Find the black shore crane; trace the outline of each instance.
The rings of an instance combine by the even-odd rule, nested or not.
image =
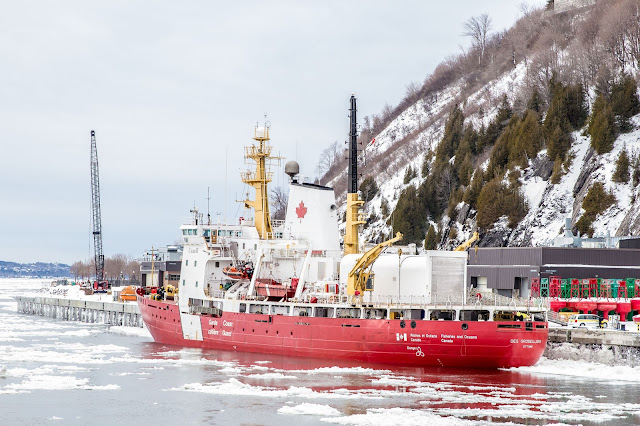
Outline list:
[[[95,135],[95,131],[91,130],[91,179],[92,201],[92,210],[93,232],[96,278],[93,287],[95,291],[106,291],[108,288],[108,282],[105,281],[104,260],[102,237],[101,214],[100,198],[99,175],[97,148]]]

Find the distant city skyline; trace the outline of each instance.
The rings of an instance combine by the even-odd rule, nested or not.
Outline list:
[[[214,221],[242,216],[241,204],[234,202],[245,197],[238,173],[245,169],[242,147],[252,142],[253,128],[268,113],[274,150],[287,160],[298,160],[302,175],[314,178],[319,154],[333,142],[347,140],[349,95],[357,95],[359,123],[366,115],[379,114],[385,104],[396,106],[412,82],[420,85],[440,61],[470,45],[462,24],[471,17],[487,13],[492,19],[494,32],[508,28],[522,15],[520,3],[505,0],[440,2],[413,1],[393,4],[381,1],[331,2],[248,2],[218,5],[210,2],[83,2],[79,1],[8,3],[0,19],[0,116],[0,141],[0,260],[20,262],[60,262],[69,264],[92,256],[89,161],[91,129],[96,131],[100,169],[104,250],[106,257],[118,253],[139,257],[145,250],[179,241],[178,227],[194,204],[206,215],[208,186],[211,193],[211,214]],[[286,186],[283,167],[274,171],[274,186]],[[543,7],[545,0],[529,1],[530,6]]]

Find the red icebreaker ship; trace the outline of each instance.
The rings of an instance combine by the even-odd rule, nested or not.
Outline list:
[[[548,330],[546,310],[529,300],[519,304],[517,300],[491,295],[468,294],[466,270],[467,252],[428,251],[418,254],[384,253],[400,236],[371,248],[343,255],[340,247],[339,216],[333,188],[302,182],[295,162],[288,162],[284,170],[291,176],[285,221],[271,221],[266,199],[271,149],[267,127],[256,128],[253,146],[246,149],[247,157],[256,162],[256,169],[243,174],[243,181],[256,188],[255,200],[246,200],[245,205],[254,209],[254,219],[228,225],[207,224],[195,208],[191,223],[181,226],[184,246],[179,291],[175,300],[154,300],[138,295],[137,300],[145,323],[156,342],[182,346],[297,356],[357,360],[363,363],[385,363],[417,366],[503,368],[533,365],[539,360],[547,344]],[[238,266],[240,259],[253,265],[251,277],[232,277],[225,274]],[[356,195],[349,202],[355,212],[361,203]]]

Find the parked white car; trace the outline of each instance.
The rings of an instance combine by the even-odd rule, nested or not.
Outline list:
[[[568,325],[575,328],[607,328],[608,324],[607,320],[603,319],[597,315],[591,314],[577,314],[569,316]]]

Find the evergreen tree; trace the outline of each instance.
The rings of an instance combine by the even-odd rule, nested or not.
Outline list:
[[[489,163],[486,172],[487,180],[490,180],[494,177],[502,173],[505,169],[509,159],[509,141],[512,130],[507,128],[500,136],[493,147]]]
[[[583,201],[582,206],[587,213],[595,215],[603,213],[603,212],[616,202],[615,197],[611,192],[607,192],[604,188],[604,184],[600,182],[595,182],[589,190]]]
[[[407,243],[418,243],[424,238],[425,232],[425,226],[428,212],[420,202],[416,188],[412,184],[402,192],[399,198],[393,214],[393,233],[402,232],[404,239]]]
[[[444,135],[436,150],[436,162],[441,162],[448,161],[455,153],[462,138],[464,121],[464,117],[462,112],[457,103],[450,112],[449,117],[445,126]]]
[[[372,176],[368,176],[363,179],[360,185],[360,192],[362,193],[364,202],[370,202],[377,194],[379,189],[373,177]]]
[[[473,208],[476,209],[476,202],[484,183],[483,178],[483,173],[482,169],[478,168],[473,175],[471,182],[464,195],[463,200]]]
[[[500,177],[496,177],[484,185],[478,197],[477,204],[477,223],[479,228],[487,229],[494,224],[497,219],[503,216],[507,216],[509,220],[509,226],[513,228],[522,220],[528,211],[528,207],[526,201],[518,188],[505,185],[502,181]]]
[[[454,167],[456,170],[458,176],[461,177],[463,167],[462,164],[467,158],[471,159],[475,152],[478,134],[471,125],[466,126],[460,143],[455,153]],[[467,180],[467,183],[463,183],[463,185],[469,184]]]
[[[616,123],[620,132],[628,132],[633,130],[629,119],[640,112],[640,101],[637,92],[637,84],[634,78],[627,74],[622,74],[620,81],[613,84],[611,92],[611,101],[613,112],[616,116]]]
[[[575,225],[576,229],[581,234],[579,235],[593,237],[594,230],[592,227],[593,219],[591,219],[585,214],[579,218]]]
[[[527,109],[530,110],[534,111],[539,114],[542,112],[542,100],[538,91],[536,87],[533,92],[527,104]]]
[[[427,250],[435,250],[437,246],[437,240],[436,233],[434,229],[433,225],[430,225],[425,238],[424,247]]]
[[[559,157],[555,159],[552,174],[550,179],[552,184],[556,184],[560,183],[562,176],[562,162]]]
[[[571,134],[564,130],[562,125],[558,125],[553,128],[551,133],[547,138],[547,154],[550,159],[555,161],[557,159],[563,160],[570,149],[572,144],[572,138]]]
[[[381,206],[380,208],[382,217],[387,217],[389,213],[389,208],[387,199],[384,197],[382,197],[381,202]]]
[[[413,171],[411,166],[410,166],[406,169],[403,182],[404,184],[408,184],[411,180],[413,177]]]
[[[570,149],[572,141],[570,133],[572,130],[571,124],[568,117],[566,101],[566,91],[563,85],[557,82],[552,78],[550,85],[552,95],[553,95],[551,103],[543,124],[543,131],[547,144],[547,152],[549,159],[554,160],[559,157],[563,160],[566,154]]]
[[[430,170],[429,164],[430,162],[430,155],[428,154],[424,157],[421,170],[421,176],[426,179],[429,174]]]
[[[633,151],[632,154],[631,158],[632,178],[632,183],[635,188],[640,182],[640,156],[637,151]]]
[[[594,103],[591,119],[589,124],[588,131],[591,136],[591,146],[595,149],[598,154],[603,154],[611,151],[616,137],[615,122],[615,117],[611,105],[603,95],[599,95]]]
[[[460,184],[464,186],[468,186],[470,182],[471,177],[473,173],[473,163],[471,154],[466,154],[463,160],[460,164],[458,168],[458,175]]]
[[[513,135],[510,139],[509,156],[509,164],[515,164],[524,168],[528,166],[528,159],[535,158],[543,146],[544,140],[541,126],[540,126],[538,114],[532,110],[527,110],[524,115],[523,120],[518,123],[514,130]]]
[[[610,192],[605,191],[603,183],[599,182],[595,182],[589,190],[582,203],[582,208],[586,211],[576,223],[576,228],[582,234],[593,236],[593,231],[592,224],[596,217],[607,209],[616,202],[615,196]]]
[[[513,114],[510,104],[506,95],[504,95],[496,117],[492,120],[484,131],[481,130],[478,140],[478,144],[477,152],[481,152],[485,148],[494,144],[502,132],[509,122]]]
[[[620,153],[618,158],[616,162],[616,168],[612,177],[612,181],[619,183],[628,183],[630,178],[629,165],[630,167],[630,161],[625,148]]]
[[[568,85],[564,91],[565,103],[567,110],[567,118],[573,129],[574,130],[578,130],[583,127],[588,115],[588,109],[582,84]]]

